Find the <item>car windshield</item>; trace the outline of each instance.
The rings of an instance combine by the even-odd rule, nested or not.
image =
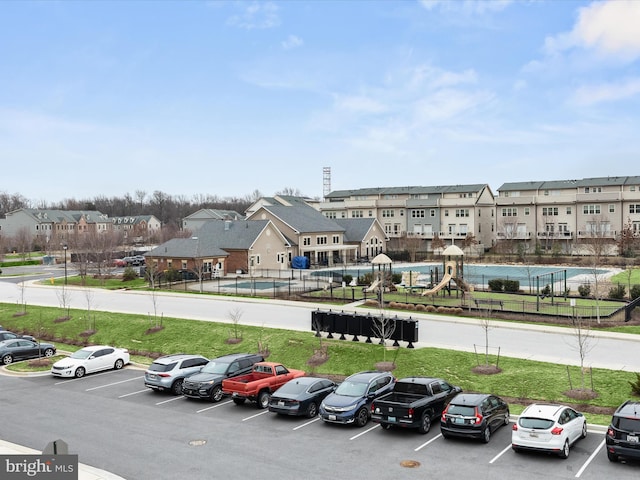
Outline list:
[[[367,383],[349,381],[345,381],[339,385],[335,392],[336,394],[354,397],[361,397],[365,394],[367,387]]]
[[[90,350],[80,349],[70,355],[70,358],[79,359],[85,359],[89,357],[89,356],[94,352]]]
[[[202,373],[223,374],[227,371],[229,365],[228,363],[216,362],[211,362],[207,363],[201,370]]]
[[[149,369],[150,371],[154,371],[163,372],[170,371],[175,367],[176,363],[177,362],[173,362],[169,364],[163,364],[154,362],[150,365]]]
[[[475,407],[471,406],[459,405],[450,405],[448,409],[447,408],[447,413],[453,415],[471,416],[475,416]]]
[[[519,426],[526,428],[538,429],[543,430],[551,428],[555,424],[554,420],[531,417],[521,417],[519,421]]]
[[[288,382],[288,383],[279,388],[275,395],[282,394],[289,394],[287,395],[297,394],[301,393],[307,389],[308,385],[295,382]]]
[[[613,421],[614,427],[620,430],[631,432],[640,432],[640,419],[629,418],[627,417],[616,416]]]

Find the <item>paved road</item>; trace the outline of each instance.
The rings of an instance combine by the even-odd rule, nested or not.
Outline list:
[[[230,313],[236,310],[242,311],[241,323],[245,325],[272,327],[304,331],[310,330],[311,312],[317,308],[326,309],[326,305],[300,302],[276,301],[246,298],[218,297],[194,294],[174,293],[155,293],[122,290],[120,291],[68,287],[71,308],[86,309],[91,302],[91,309],[125,313],[150,314],[156,313],[168,317],[186,318],[206,321],[231,322]],[[500,348],[500,355],[564,364],[579,365],[579,357],[576,338],[572,329],[544,326],[515,324],[511,322],[491,322],[489,333],[489,343],[495,349]],[[485,332],[476,319],[413,313],[412,318],[419,319],[419,341],[414,345],[419,348],[429,346],[469,351],[485,343]],[[640,336],[634,335],[592,331],[585,363],[591,367],[633,371],[640,371],[640,358],[637,354],[637,349],[640,345]],[[2,276],[0,280],[0,301],[7,303],[20,303],[22,297],[28,305],[60,306],[59,296],[61,287],[43,286],[27,279],[23,289]],[[364,310],[356,304],[338,308],[345,311]],[[45,278],[60,271],[43,274]]]

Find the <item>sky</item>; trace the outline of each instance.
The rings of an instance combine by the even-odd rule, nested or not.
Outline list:
[[[640,1],[505,0],[265,1],[22,1],[0,2],[0,192],[20,194],[36,203],[160,191],[173,196],[215,195],[222,198],[269,195],[288,189],[319,199],[327,186],[333,191],[356,188],[488,184],[495,194],[503,183],[640,175]],[[323,168],[330,167],[330,184],[325,186]]]

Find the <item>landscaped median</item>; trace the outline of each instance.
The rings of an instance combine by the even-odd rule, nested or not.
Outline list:
[[[304,332],[171,318],[155,318],[144,315],[130,315],[92,311],[88,320],[86,310],[63,311],[59,308],[29,306],[25,314],[14,316],[17,306],[12,304],[0,304],[0,323],[9,330],[32,334],[40,340],[54,342],[61,351],[71,351],[87,344],[105,344],[128,348],[135,362],[148,363],[159,355],[182,352],[199,354],[212,358],[230,353],[268,351],[269,359],[306,372],[339,379],[359,371],[373,369],[378,362],[389,361],[395,364],[394,375],[399,378],[409,376],[434,376],[443,378],[467,391],[490,392],[509,400],[512,414],[519,414],[526,404],[533,402],[558,402],[572,405],[587,415],[589,423],[607,425],[613,410],[632,395],[631,383],[639,378],[632,372],[595,369],[585,374],[577,367],[503,357],[499,359],[499,374],[474,373],[474,366],[497,362],[494,356],[485,357],[466,352],[433,348],[399,349],[390,351],[377,344],[335,340],[315,336],[313,331]],[[582,400],[569,397],[564,393],[582,386],[583,378],[587,390],[593,386],[596,398]],[[325,363],[318,362],[317,352],[327,350]],[[29,362],[21,362],[10,367],[14,372]],[[41,366],[39,371],[47,371],[49,366]]]

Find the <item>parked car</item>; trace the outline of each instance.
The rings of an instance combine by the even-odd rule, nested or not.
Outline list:
[[[250,372],[254,364],[264,360],[263,356],[257,354],[242,353],[236,354],[225,355],[209,361],[200,371],[186,378],[182,385],[182,394],[191,398],[208,399],[214,402],[218,402],[223,398],[222,383],[223,379],[245,374]]]
[[[488,443],[493,432],[502,426],[509,424],[510,414],[508,404],[498,396],[490,394],[482,394],[460,393],[451,400],[442,414],[440,425],[442,435],[445,439],[456,436],[482,439],[483,443]]]
[[[56,352],[56,347],[48,343],[39,343],[28,339],[19,338],[0,341],[0,359],[3,365],[8,365],[15,361],[43,357],[52,357]]]
[[[51,374],[55,376],[80,378],[86,374],[111,369],[121,369],[130,362],[129,350],[106,345],[98,345],[96,346],[88,346],[76,351],[68,357],[54,363],[51,369]]]
[[[11,332],[9,331],[4,330],[0,331],[0,341],[18,339],[25,339],[33,341],[35,341],[34,337],[30,335],[22,335]]]
[[[146,371],[144,377],[144,385],[156,391],[170,391],[175,395],[181,395],[184,379],[200,371],[203,366],[207,364],[210,360],[200,355],[186,354],[175,354],[161,357],[155,360]]]
[[[116,267],[125,267],[129,264],[127,262],[124,258],[120,258],[118,259],[114,259],[113,262],[113,266]]]
[[[366,371],[349,376],[337,387],[335,391],[327,396],[321,404],[319,411],[322,420],[326,422],[344,424],[354,424],[359,427],[365,426],[369,419],[372,400],[392,391],[396,380],[390,372]]]
[[[613,415],[605,437],[607,454],[608,458],[611,462],[617,462],[620,456],[631,458],[640,459],[640,401],[627,401],[616,409]]]
[[[459,387],[451,385],[443,379],[427,377],[408,377],[396,381],[392,391],[376,399],[371,405],[371,420],[380,423],[383,429],[389,429],[394,426],[404,428],[415,429],[422,434],[428,433],[431,427],[432,420],[439,419],[448,402],[463,390]]]
[[[512,427],[512,449],[517,453],[523,450],[543,451],[549,453],[554,453],[565,459],[569,456],[570,447],[578,440],[587,436],[587,425],[584,415],[570,407],[556,404],[533,404],[525,408],[518,420]]]
[[[326,396],[335,390],[336,385],[333,381],[323,378],[305,376],[290,380],[271,395],[268,408],[270,412],[284,415],[316,417],[318,413],[318,408],[320,404]]]

